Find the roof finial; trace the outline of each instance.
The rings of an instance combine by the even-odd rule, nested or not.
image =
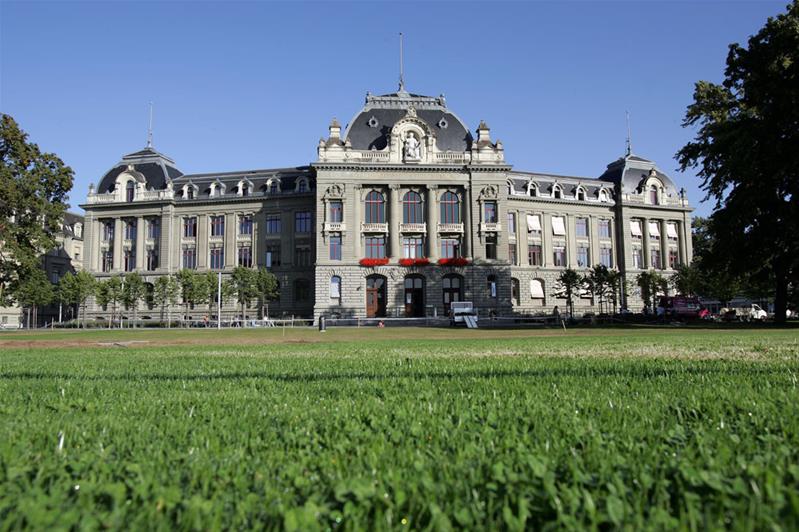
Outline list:
[[[631,141],[630,115],[629,111],[625,111],[626,115],[627,136],[626,143],[626,156],[630,156],[632,154]]]
[[[152,148],[153,124],[153,104],[151,101],[149,104],[149,121],[146,148]]]
[[[399,44],[400,52],[399,57],[400,61],[399,65],[400,69],[399,78],[399,92],[405,92],[404,76],[403,55],[403,34],[401,31],[399,34]]]

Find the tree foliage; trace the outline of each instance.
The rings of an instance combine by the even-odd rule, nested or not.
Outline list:
[[[265,268],[261,267],[257,272],[256,277],[256,284],[257,294],[260,310],[260,317],[264,318],[264,307],[268,301],[275,300],[279,295],[278,282],[276,276]]]
[[[59,290],[65,302],[76,305],[82,317],[81,324],[85,329],[86,323],[86,309],[88,298],[95,294],[96,288],[96,282],[94,277],[86,271],[80,271],[75,274],[69,272],[59,280]]]
[[[153,287],[153,303],[159,306],[161,315],[161,321],[164,321],[166,311],[173,305],[177,304],[178,298],[181,292],[178,280],[173,275],[161,275],[155,281]],[[171,323],[171,316],[166,316],[168,327]]]
[[[55,246],[54,234],[59,230],[67,204],[67,193],[72,187],[73,171],[54,154],[41,152],[36,144],[28,142],[28,136],[10,115],[0,113],[0,248],[0,285],[9,287],[5,294],[21,302],[20,297],[30,297],[30,293],[24,295],[16,293],[11,284],[16,278],[21,281],[13,285],[19,289],[32,287],[28,281],[39,277],[35,272],[41,268],[40,255]]]
[[[122,301],[124,296],[122,279],[118,276],[114,276],[98,283],[96,293],[96,301],[98,305],[105,307],[111,305],[111,313],[109,321],[109,328],[111,327],[117,315],[118,305]]]
[[[641,298],[644,302],[645,307],[650,310],[654,310],[656,306],[656,299],[659,293],[666,293],[668,286],[668,281],[655,270],[648,270],[640,273],[636,278],[636,282],[641,292]]]
[[[147,287],[141,275],[137,272],[132,272],[125,275],[123,286],[123,300],[127,308],[132,309],[133,313],[133,318],[134,326],[138,319],[138,309],[139,303],[145,299],[147,292]]]
[[[727,57],[724,81],[720,85],[703,80],[696,84],[693,103],[688,107],[683,126],[697,128],[696,137],[678,152],[677,157],[682,170],[696,167],[708,198],[715,200],[715,210],[709,219],[707,228],[717,243],[708,253],[721,272],[771,280],[775,297],[775,312],[778,320],[784,320],[788,287],[799,275],[799,241],[795,236],[799,230],[799,0],[794,0],[783,14],[769,19],[763,28],[748,40],[747,45],[731,44]]]
[[[28,327],[31,327],[31,320],[37,324],[37,317],[38,309],[49,304],[53,301],[55,295],[53,285],[49,282],[43,269],[39,268],[32,268],[24,275],[19,276],[12,281],[10,288],[20,306],[28,308],[32,315],[28,322]]]
[[[562,271],[558,278],[558,281],[560,285],[559,290],[563,292],[569,308],[569,314],[573,319],[574,311],[574,305],[573,301],[575,293],[583,286],[584,280],[575,270],[569,268],[563,271]]]

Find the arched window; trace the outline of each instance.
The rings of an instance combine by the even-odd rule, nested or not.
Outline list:
[[[649,194],[650,204],[655,205],[659,205],[659,198],[658,189],[656,185],[651,185],[649,189]]]
[[[424,223],[422,201],[421,195],[414,191],[408,191],[403,198],[403,223],[408,224],[419,224]]]
[[[365,223],[385,223],[385,200],[383,194],[375,190],[371,190],[367,195],[365,205],[366,209],[365,218]]]
[[[194,186],[190,185],[187,185],[185,189],[184,195],[185,199],[194,199],[194,193],[195,195]]]
[[[308,191],[308,184],[306,179],[301,179],[298,181],[297,188],[297,192],[300,193],[304,193]]]
[[[128,181],[126,185],[126,202],[130,202],[134,201],[135,195],[135,186],[136,188],[135,182],[131,181]]]
[[[511,290],[512,302],[515,306],[520,304],[520,281],[516,278],[511,278]]]
[[[558,199],[562,199],[562,191],[559,185],[554,185],[552,190],[552,194],[553,198]]]
[[[608,194],[606,190],[605,189],[601,189],[599,192],[599,200],[602,202],[607,202],[608,200]]]
[[[330,289],[329,294],[331,299],[340,302],[341,296],[341,276],[333,275],[330,280]]]
[[[268,181],[268,193],[271,194],[278,194],[280,191],[280,181],[276,179],[275,179]]]
[[[441,223],[448,224],[460,223],[460,208],[458,196],[449,190],[442,195],[440,202],[440,219]]]
[[[531,182],[528,186],[528,196],[533,197],[537,197],[538,195],[538,189],[536,185],[532,183]]]
[[[443,294],[443,299],[445,311],[449,312],[451,303],[461,301],[463,300],[463,277],[456,274],[449,274],[444,276],[442,280]]]
[[[580,201],[585,201],[586,197],[585,191],[581,186],[577,191],[577,200]]]

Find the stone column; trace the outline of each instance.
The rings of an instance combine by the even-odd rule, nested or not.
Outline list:
[[[122,268],[122,256],[124,232],[123,220],[117,217],[114,221],[114,230],[113,253],[113,271],[120,271]]]
[[[577,255],[576,232],[576,219],[574,215],[568,214],[570,215],[566,215],[566,241],[567,263],[570,268],[577,269],[577,260],[576,253]]]
[[[437,208],[437,185],[427,185],[427,231],[428,257],[431,262],[437,261],[439,257],[438,240],[438,231],[437,227],[438,223]]]
[[[353,227],[347,229],[352,240],[353,258],[356,262],[362,258],[361,243],[362,234],[361,227],[361,213],[363,208],[362,194],[362,190],[360,185],[353,186],[353,191],[351,205],[353,223]]]
[[[527,224],[527,213],[523,211],[517,211],[516,229],[517,255],[516,265],[521,266],[525,263],[528,251]]]
[[[401,258],[400,239],[400,232],[401,214],[399,194],[400,185],[393,183],[390,187],[390,198],[389,235],[390,243],[388,256],[392,258]]]
[[[197,270],[204,270],[208,268],[209,260],[209,218],[207,214],[197,215],[197,227],[195,243],[197,266]]]
[[[473,258],[474,254],[472,245],[473,237],[473,233],[476,229],[472,223],[472,201],[471,186],[467,185],[464,190],[463,199],[462,219],[464,230],[464,239],[462,255],[468,258]]]
[[[594,265],[599,263],[600,255],[600,248],[598,230],[598,219],[594,216],[589,216],[588,219],[589,243],[589,261],[588,266],[591,267]]]
[[[541,217],[542,228],[541,235],[542,257],[541,266],[550,266],[554,264],[553,249],[553,239],[552,224],[551,220],[552,216],[551,214],[543,214],[542,212]]]
[[[642,263],[643,269],[648,269],[653,266],[651,265],[650,246],[649,219],[647,218],[642,219],[643,247],[642,251],[643,257]]]
[[[135,248],[135,257],[136,271],[140,271],[144,270],[145,264],[145,258],[144,260],[146,249],[145,241],[146,233],[146,220],[140,216],[137,219],[137,224]]]
[[[227,213],[225,217],[224,244],[224,252],[225,256],[224,260],[225,268],[232,268],[236,266],[237,256],[236,242],[237,228],[237,217],[235,213]]]
[[[156,244],[159,254],[159,270],[163,270],[169,272],[173,272],[173,251],[181,249],[179,244],[173,245],[174,240],[173,221],[172,215],[168,212],[163,212],[159,219],[161,225],[159,238]]]
[[[669,241],[667,233],[667,220],[660,220],[661,246],[661,261],[663,269],[670,269],[669,260]]]

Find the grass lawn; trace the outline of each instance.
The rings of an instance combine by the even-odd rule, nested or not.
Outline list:
[[[237,528],[339,529],[496,528],[688,528],[797,529],[799,520],[799,329],[664,329],[487,330],[340,328],[321,334],[313,330],[60,331],[0,333],[0,529],[89,528],[206,529]]]

